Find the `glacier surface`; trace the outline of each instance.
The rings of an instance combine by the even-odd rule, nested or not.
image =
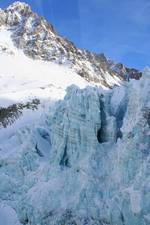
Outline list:
[[[108,91],[95,87],[88,87],[81,89],[74,85],[67,88],[67,93],[64,99],[56,102],[53,107],[50,107],[42,118],[31,124],[26,124],[0,142],[0,178],[1,182],[0,189],[0,197],[2,204],[7,204],[17,215],[21,224],[44,225],[68,225],[72,224],[81,225],[148,225],[150,221],[150,152],[150,71],[146,68],[140,81],[133,81]]]

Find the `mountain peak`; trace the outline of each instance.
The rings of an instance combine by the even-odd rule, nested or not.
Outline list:
[[[17,1],[13,3],[7,8],[7,10],[20,11],[21,13],[21,10],[31,10],[30,6],[26,3],[24,2]]]
[[[32,11],[30,6],[24,2],[17,1],[15,2],[9,6],[6,10],[4,10],[5,12],[10,14],[11,15],[11,19],[9,20],[12,20],[13,22],[13,20],[18,18],[19,20],[19,17],[21,21],[25,16],[26,18],[29,17],[30,14],[32,14]]]

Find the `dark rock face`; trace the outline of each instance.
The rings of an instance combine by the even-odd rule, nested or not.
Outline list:
[[[32,12],[31,8],[26,3],[16,2],[10,6],[5,10],[0,10],[0,25],[6,25],[6,27],[12,31],[12,37],[13,41],[17,47],[23,50],[25,54],[31,57],[36,59],[40,59],[49,61],[53,61],[60,64],[67,64],[77,72],[81,76],[87,80],[91,82],[99,83],[103,86],[110,88],[122,80],[137,79],[141,78],[141,74],[138,70],[127,68],[122,64],[119,63],[117,64],[107,59],[104,54],[97,54],[84,50],[76,48],[74,44],[66,39],[58,35],[52,25],[48,23],[45,19]],[[108,78],[109,75],[114,82],[110,82],[110,78]]]

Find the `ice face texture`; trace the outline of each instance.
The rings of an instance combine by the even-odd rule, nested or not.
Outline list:
[[[149,164],[150,156],[149,152],[150,146],[150,103],[149,99],[150,85],[150,71],[146,69],[140,81],[133,81],[125,86],[114,88],[113,90],[107,91],[92,87],[88,87],[84,89],[80,89],[76,86],[72,86],[67,89],[67,94],[64,99],[56,103],[55,109],[45,115],[45,120],[41,120],[33,126],[27,126],[19,130],[14,136],[9,139],[11,154],[4,154],[1,158],[0,177],[1,181],[0,190],[0,198],[15,209],[19,219],[22,224],[42,225],[55,224],[55,225],[62,224],[93,224],[142,225],[149,222],[150,215],[149,206]]]

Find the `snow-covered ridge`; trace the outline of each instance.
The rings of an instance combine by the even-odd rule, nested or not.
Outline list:
[[[42,87],[44,91],[48,87],[54,86],[57,89],[61,89],[64,91],[69,85],[74,84],[78,85],[81,89],[82,88],[89,84],[82,78],[70,69],[64,66],[58,65],[55,63],[50,62],[46,62],[39,60],[34,60],[28,57],[23,54],[22,50],[18,50],[14,45],[11,38],[11,31],[8,31],[3,25],[0,29],[0,46],[6,47],[4,48],[13,54],[9,54],[9,53],[3,49],[0,55],[0,74],[1,78],[0,87],[0,92],[1,98],[9,97],[15,100],[15,94],[18,101],[24,94],[28,98],[30,95],[30,91],[34,93],[34,96],[41,97]],[[36,93],[36,88],[38,90]],[[56,98],[57,100],[57,95]]]
[[[18,48],[22,49],[25,54],[33,58],[56,62],[57,63],[67,65],[76,71],[79,75],[83,77],[90,82],[94,82],[102,86],[107,87],[111,87],[115,85],[119,85],[121,81],[131,78],[139,79],[141,77],[141,73],[135,69],[131,69],[127,68],[122,64],[117,64],[108,59],[102,54],[96,54],[83,50],[76,48],[74,44],[66,39],[62,38],[55,30],[52,25],[48,23],[45,19],[40,17],[36,14],[32,12],[30,7],[25,3],[19,2],[14,3],[6,9],[0,12],[0,25],[5,25],[7,29],[11,29],[12,34],[11,35],[13,41]]]

